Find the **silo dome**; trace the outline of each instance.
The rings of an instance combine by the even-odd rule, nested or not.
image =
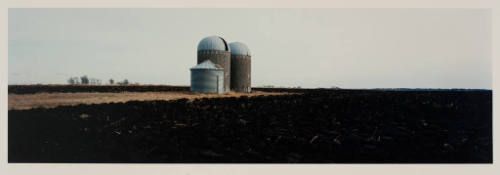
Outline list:
[[[216,50],[225,51],[229,51],[229,47],[226,41],[222,38],[218,36],[211,36],[203,38],[200,42],[199,42],[197,50],[199,51],[210,50]]]
[[[251,55],[250,50],[248,48],[244,43],[238,42],[233,42],[229,44],[231,54],[240,55],[252,56]]]

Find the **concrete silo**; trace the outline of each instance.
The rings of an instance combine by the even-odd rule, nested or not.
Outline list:
[[[229,43],[231,55],[231,73],[230,86],[231,90],[239,92],[251,92],[251,56],[250,52],[248,48],[245,44],[238,42]]]
[[[224,70],[224,92],[230,91],[230,82],[231,70],[230,65],[231,67],[230,49],[228,43],[222,38],[218,36],[210,36],[205,38],[204,38],[199,42],[197,52],[197,63],[199,64],[209,59],[214,63],[220,65]]]
[[[220,66],[213,63],[209,60],[207,60],[191,68],[191,91],[195,92],[208,93],[224,93],[224,69]]]

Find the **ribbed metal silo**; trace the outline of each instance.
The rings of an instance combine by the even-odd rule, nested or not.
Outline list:
[[[210,60],[214,63],[220,65],[224,70],[224,80],[226,80],[224,83],[224,92],[230,91],[230,82],[231,70],[230,66],[231,66],[230,50],[229,46],[226,41],[222,38],[218,36],[210,36],[205,38],[204,38],[199,42],[197,51],[197,64],[201,63],[206,60]]]
[[[231,90],[239,92],[251,92],[251,56],[250,52],[248,48],[245,44],[238,42],[229,43],[231,55],[231,73],[230,86]]]
[[[208,93],[221,93],[225,92],[224,89],[224,69],[220,66],[213,63],[209,60],[207,60],[191,68],[191,91],[195,92]]]

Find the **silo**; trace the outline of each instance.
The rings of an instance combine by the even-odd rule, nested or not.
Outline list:
[[[230,91],[230,82],[231,70],[230,65],[231,67],[230,50],[229,46],[224,39],[218,36],[211,36],[202,39],[198,44],[197,55],[197,63],[199,64],[206,60],[210,59],[214,63],[220,65],[224,70],[224,81],[225,79],[224,88],[224,92]]]
[[[249,50],[247,46],[240,42],[235,42],[228,44],[230,45],[231,59],[231,73],[230,86],[231,90],[239,92],[251,92],[251,55]]]
[[[215,64],[209,60],[207,60],[191,68],[191,91],[195,92],[208,93],[224,93],[224,69],[220,66]]]

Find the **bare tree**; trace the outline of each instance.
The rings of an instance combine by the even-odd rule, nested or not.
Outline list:
[[[94,78],[90,78],[90,84],[95,85],[100,85],[101,84],[101,80],[99,79]]]
[[[71,85],[75,84],[79,84],[80,83],[79,79],[80,80],[78,77],[70,77],[68,80],[68,84],[73,84]]]
[[[75,82],[73,78],[69,78],[68,80],[68,84],[75,84]]]
[[[81,84],[89,84],[89,78],[85,75],[81,77]]]
[[[125,85],[129,84],[129,82],[126,78],[124,81],[123,79],[123,84]]]

